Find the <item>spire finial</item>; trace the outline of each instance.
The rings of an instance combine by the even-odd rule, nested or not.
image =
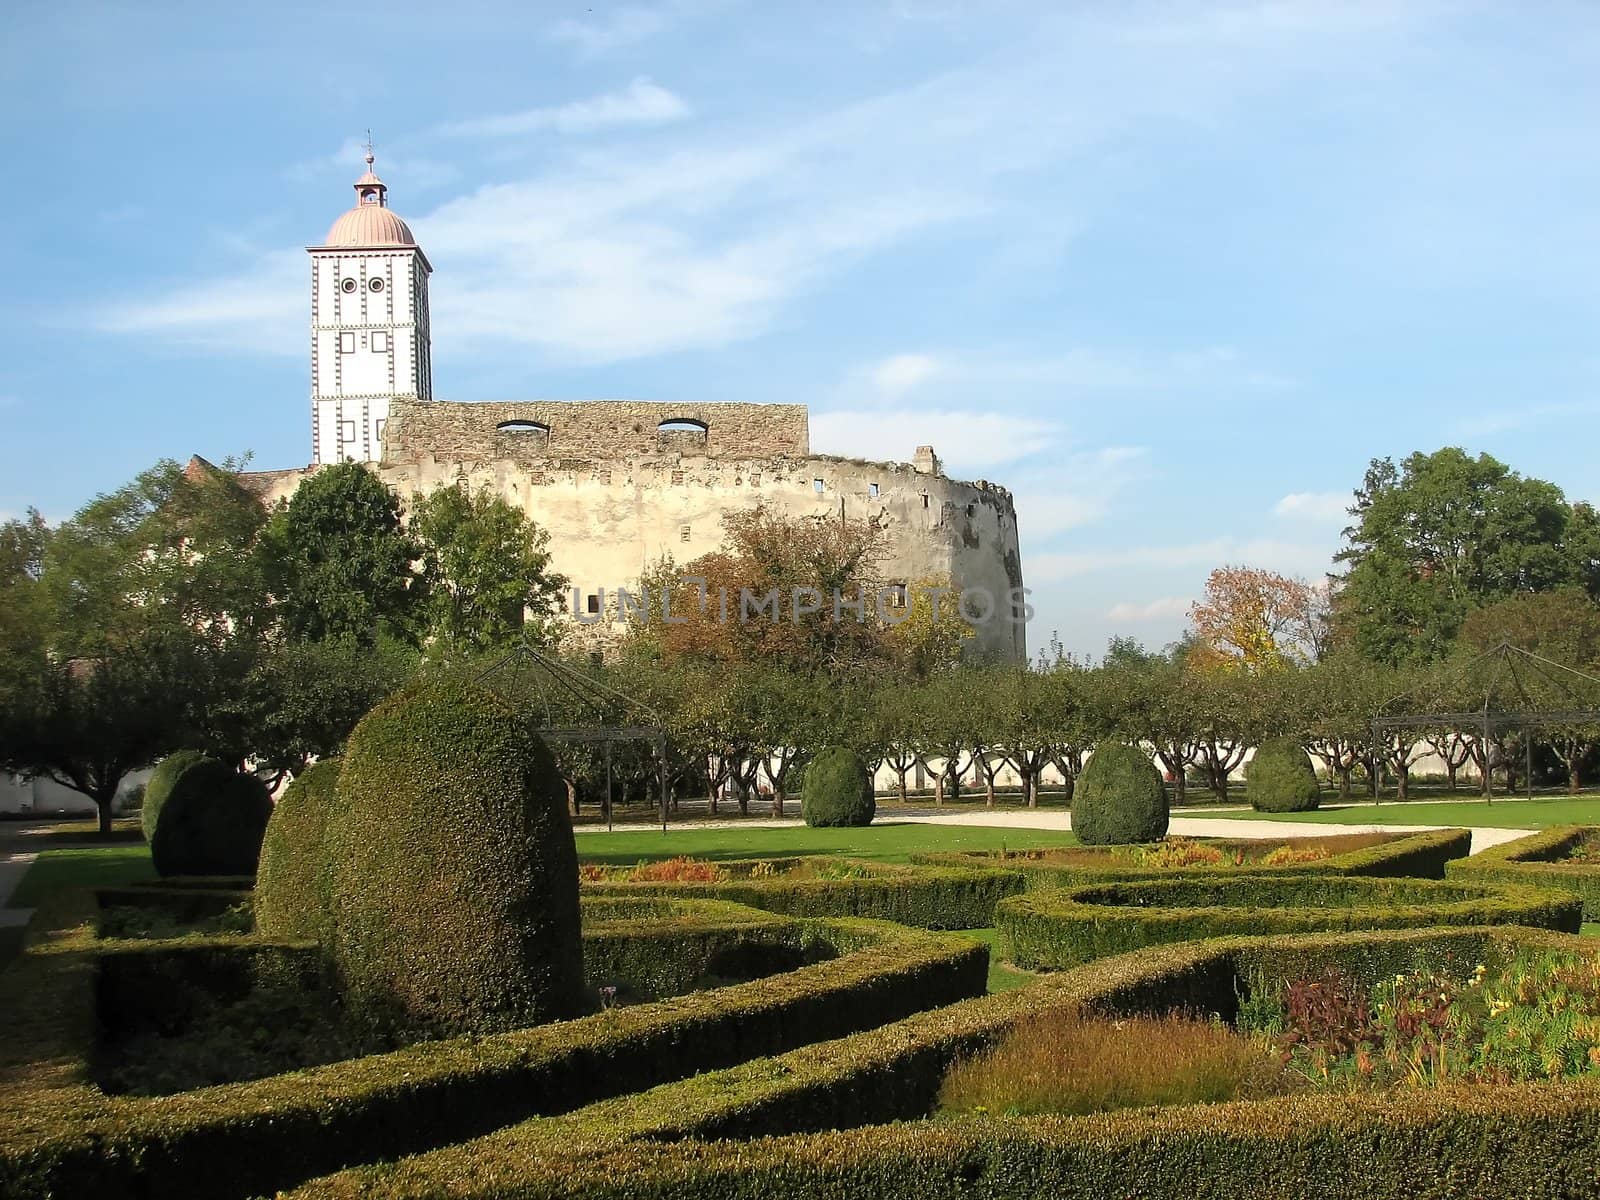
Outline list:
[[[370,169],[375,160],[371,131],[369,127],[367,135],[365,161]]]

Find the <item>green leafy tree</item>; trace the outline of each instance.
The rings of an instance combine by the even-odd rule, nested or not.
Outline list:
[[[399,502],[370,470],[356,462],[326,465],[302,483],[289,503],[272,517],[261,538],[264,567],[286,636],[293,640],[350,640],[367,647],[384,635],[415,641],[417,607],[423,593],[412,568],[421,550],[402,526]]]
[[[1592,564],[1599,544],[1592,513],[1577,516],[1555,484],[1523,477],[1486,453],[1473,458],[1458,448],[1445,448],[1431,454],[1413,453],[1397,467],[1391,459],[1374,459],[1354,497],[1354,523],[1345,533],[1347,545],[1337,557],[1347,567],[1335,595],[1335,626],[1367,657],[1390,663],[1441,658],[1471,608],[1517,592],[1542,591],[1585,580],[1585,558]],[[1567,542],[1570,525],[1576,541]]]
[[[421,542],[425,593],[421,613],[427,632],[446,648],[478,654],[524,638],[542,644],[554,644],[558,628],[555,622],[567,580],[550,569],[549,535],[520,510],[484,489],[472,494],[464,486],[453,486],[413,500],[411,529]]]

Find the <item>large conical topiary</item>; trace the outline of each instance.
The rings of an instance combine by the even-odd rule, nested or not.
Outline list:
[[[340,759],[327,759],[310,766],[293,780],[276,802],[263,842],[253,897],[253,907],[258,933],[275,938],[323,940],[327,933],[326,896],[322,886],[325,827],[329,814],[336,803],[335,790],[340,771]]]
[[[576,1015],[583,1003],[583,984],[576,852],[563,781],[547,746],[509,704],[484,688],[456,681],[420,681],[385,700],[363,718],[348,741],[323,842],[331,932],[324,947],[351,1014],[372,1028],[400,1034],[442,1035],[496,1031]]]
[[[1160,777],[1147,754],[1136,747],[1122,743],[1106,743],[1096,747],[1075,785],[1071,808],[1071,827],[1081,843],[1092,845],[1134,844],[1159,840],[1166,835],[1170,810]]]
[[[141,814],[141,826],[146,842],[153,840],[156,824],[161,810],[170,796],[174,784],[182,771],[205,757],[199,750],[181,749],[169,755],[158,763],[147,782],[142,801]]]
[[[802,817],[808,826],[867,826],[875,817],[875,795],[871,774],[860,756],[846,747],[829,747],[819,752],[805,770],[802,791]]]
[[[163,801],[159,804],[149,845],[156,872],[162,876],[238,876],[255,874],[265,830],[274,805],[264,783],[253,774],[241,773],[216,759],[197,757],[178,768]]]
[[[1245,769],[1247,798],[1254,809],[1267,812],[1293,812],[1315,810],[1320,804],[1320,787],[1311,759],[1299,741],[1293,738],[1277,738],[1265,741],[1258,747]]]

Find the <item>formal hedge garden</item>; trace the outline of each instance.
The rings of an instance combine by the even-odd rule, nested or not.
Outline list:
[[[244,801],[255,780],[193,755],[168,760],[151,818],[157,839],[217,847],[183,806],[231,796],[234,848],[255,841],[248,860],[210,850],[156,883],[58,892],[39,908],[20,958],[0,975],[9,1036],[0,1042],[0,1196],[384,1198],[982,1196],[1562,1196],[1595,1191],[1591,1152],[1600,1142],[1600,946],[1578,937],[1598,829],[1556,830],[1470,859],[1467,830],[1238,839],[1168,838],[1164,790],[1141,750],[1103,744],[1081,776],[1073,814],[1086,844],[1012,852],[923,854],[907,865],[819,855],[582,864],[551,753],[523,714],[477,684],[435,679],[400,690],[363,718],[341,756],[301,772],[267,816]],[[859,759],[844,750],[809,765],[802,802],[813,825],[868,823]],[[1287,750],[1253,774],[1253,802],[1305,804],[1304,765]],[[991,992],[993,956],[1020,986]]]

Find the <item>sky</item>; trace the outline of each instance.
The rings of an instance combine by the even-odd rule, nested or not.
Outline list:
[[[1131,3],[653,0],[630,3],[99,4],[11,0],[0,73],[0,518],[34,505],[56,520],[163,457],[251,455],[257,469],[303,465],[309,459],[308,246],[349,205],[369,127],[392,207],[409,221],[432,263],[434,395],[446,400],[593,399],[761,401],[809,404],[814,451],[903,461],[931,442],[954,477],[994,480],[1013,491],[1035,615],[1027,641],[1097,655],[1114,634],[1160,646],[1177,638],[1211,568],[1245,563],[1315,580],[1327,573],[1368,460],[1460,444],[1593,501],[1600,374],[1600,8],[1584,3]]]

